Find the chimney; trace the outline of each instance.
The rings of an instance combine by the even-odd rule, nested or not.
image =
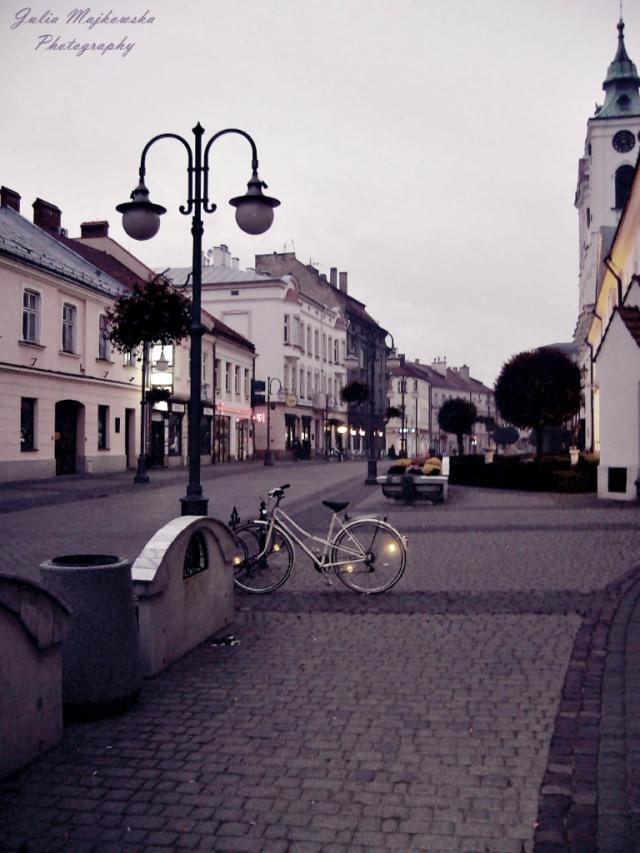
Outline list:
[[[330,267],[330,283],[333,288],[338,289],[338,272],[336,267]]]
[[[108,237],[109,225],[108,221],[95,221],[93,222],[85,222],[81,223],[81,239],[88,239],[93,238]]]
[[[57,233],[61,233],[61,212],[59,208],[51,203],[37,197],[33,205],[34,212],[33,221],[35,225],[45,230]]]
[[[419,358],[415,358],[415,360],[414,360],[416,365],[419,365],[420,364],[420,360]]]
[[[237,270],[239,269],[239,258],[235,257],[231,257],[231,265],[232,269]]]
[[[433,369],[441,375],[446,377],[447,366],[446,357],[442,359],[436,358],[431,364],[431,368]]]
[[[231,257],[227,244],[221,244],[218,246],[214,246],[212,251],[213,253],[213,265],[220,267],[231,267]]]
[[[464,380],[469,381],[470,377],[470,369],[468,365],[463,365],[458,369],[458,373]]]
[[[4,186],[0,187],[0,207],[5,208],[10,208],[19,213],[20,211],[20,204],[21,196],[16,192]]]
[[[339,290],[346,294],[348,293],[348,280],[347,282],[348,272],[339,272]]]

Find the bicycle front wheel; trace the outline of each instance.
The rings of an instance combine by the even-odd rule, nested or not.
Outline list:
[[[294,552],[290,539],[274,529],[269,536],[269,525],[266,521],[256,520],[240,527],[233,533],[243,553],[239,561],[234,567],[234,582],[237,587],[249,593],[268,593],[274,591],[285,583],[291,573],[294,562]]]
[[[357,519],[343,526],[333,541],[332,561],[335,572],[342,582],[351,589],[366,594],[380,593],[390,588],[397,583],[404,571],[406,563],[406,550],[402,537],[391,525],[376,519]]]

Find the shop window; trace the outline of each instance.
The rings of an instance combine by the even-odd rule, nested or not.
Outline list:
[[[35,436],[36,410],[36,400],[32,398],[21,398],[20,444],[20,448],[22,452],[32,451],[36,449]]]
[[[182,414],[172,413],[168,416],[169,438],[169,444],[168,455],[174,457],[178,457],[182,455]]]
[[[98,432],[98,450],[108,450],[108,432],[109,406],[99,405],[98,410],[97,424]]]

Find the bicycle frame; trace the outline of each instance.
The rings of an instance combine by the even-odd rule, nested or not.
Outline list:
[[[357,542],[353,550],[343,543],[338,546],[334,546],[333,542],[339,530],[346,530],[348,536],[348,529],[339,517],[338,513],[333,513],[329,527],[327,538],[322,538],[308,532],[298,524],[283,510],[276,505],[269,515],[269,524],[264,545],[262,549],[255,559],[258,559],[268,551],[273,529],[281,531],[297,544],[311,560],[315,567],[321,571],[349,564],[355,559],[361,559],[365,556]],[[329,561],[329,552],[333,547],[337,547],[340,551],[345,553],[345,560]],[[306,545],[309,540],[324,546],[322,553],[318,555]],[[379,518],[362,518],[367,521],[378,522]]]

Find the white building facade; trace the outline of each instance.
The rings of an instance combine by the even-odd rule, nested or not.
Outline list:
[[[574,339],[578,348],[583,390],[583,408],[580,415],[582,430],[581,446],[599,453],[600,448],[595,419],[595,398],[594,354],[586,339],[593,319],[600,283],[610,261],[611,244],[632,183],[640,142],[640,81],[636,67],[627,54],[624,39],[624,22],[618,22],[618,47],[604,82],[605,100],[588,121],[584,152],[579,162],[578,179],[575,201],[579,217],[579,314]]]
[[[202,272],[202,304],[205,309],[256,347],[255,369],[251,378],[265,383],[265,403],[254,408],[255,453],[260,456],[266,451],[268,432],[270,448],[275,457],[301,452],[324,452],[327,433],[336,434],[345,421],[346,406],[340,401],[340,392],[345,383],[346,324],[340,310],[304,294],[294,276],[274,277],[251,270],[241,271],[224,244],[207,253],[210,263],[204,265]],[[172,268],[166,274],[178,285],[187,280],[191,268]],[[236,381],[224,373],[224,388]]]
[[[99,473],[119,470],[135,464],[137,427],[139,415],[140,371],[137,361],[114,351],[107,338],[106,310],[124,289],[124,285],[57,240],[51,229],[59,228],[60,210],[39,198],[34,204],[34,225],[20,214],[20,196],[4,186],[0,192],[0,284],[4,305],[0,318],[0,392],[4,401],[0,415],[0,481],[49,477],[62,474]]]

